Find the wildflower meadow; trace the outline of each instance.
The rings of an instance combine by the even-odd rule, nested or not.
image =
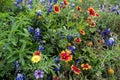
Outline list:
[[[120,0],[0,0],[0,80],[120,80]]]

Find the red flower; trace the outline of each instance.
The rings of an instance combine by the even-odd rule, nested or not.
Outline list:
[[[95,27],[95,22],[93,20],[90,24],[91,27]]]
[[[74,42],[76,43],[80,43],[81,41],[81,39],[79,38],[74,38]]]
[[[64,4],[66,5],[70,3],[66,1],[68,0],[64,0]]]
[[[67,62],[71,61],[73,57],[71,54],[71,51],[67,50],[66,51],[62,51],[60,54],[60,60]]]
[[[88,11],[91,16],[95,16],[95,10],[91,7],[87,9],[89,10]]]
[[[99,14],[97,13],[95,13],[95,16],[99,17]]]
[[[88,16],[87,21],[89,24],[92,20],[92,18],[90,17],[89,18]]]
[[[35,55],[39,55],[42,54],[38,51],[35,51],[34,54]]]
[[[80,34],[85,35],[85,31],[84,30],[80,30]]]
[[[92,69],[91,68],[91,66],[90,65],[86,63],[87,64],[81,64],[81,66],[83,69],[84,70]]]
[[[76,6],[76,9],[79,11],[81,11],[81,8],[78,6]]]
[[[54,7],[54,12],[56,13],[60,13],[61,9],[60,11],[60,6],[57,4],[55,4]]]
[[[74,73],[79,75],[81,72],[81,70],[75,66],[73,65],[72,64],[71,69]]]

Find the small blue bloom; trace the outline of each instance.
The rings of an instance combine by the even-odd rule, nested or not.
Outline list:
[[[38,48],[38,50],[42,52],[43,53],[44,53],[44,49],[45,50],[43,46],[40,45]]]
[[[58,0],[54,0],[54,4],[56,4]]]
[[[117,15],[120,15],[120,10],[117,10]]]
[[[43,11],[39,10],[38,9],[37,16],[42,16],[42,12]]]
[[[57,63],[61,62],[60,61],[60,60],[59,56],[56,56],[54,61]]]
[[[103,37],[105,37],[109,35],[110,35],[111,30],[110,29],[109,27],[107,30],[106,28],[106,30],[102,32]]]
[[[49,3],[52,3],[52,0],[49,0]]]
[[[28,8],[31,9],[34,7],[32,5],[28,5]]]
[[[120,6],[116,5],[112,8],[112,12],[117,11],[117,10],[119,7]]]
[[[28,32],[32,34],[33,32],[34,34],[34,28],[30,26],[28,28]]]
[[[25,80],[25,78],[24,74],[20,73],[17,73],[16,80]]]
[[[35,40],[39,40],[41,37],[41,32],[39,28],[37,28],[35,29],[34,38]]]
[[[54,68],[55,71],[58,72],[61,70],[61,64],[57,64],[58,66],[58,68]]]
[[[114,38],[109,38],[109,39],[105,41],[107,42],[105,42],[107,46],[112,46],[115,42]]]
[[[68,49],[69,50],[74,54],[75,52],[75,46],[69,46]]]
[[[72,35],[68,35],[67,38],[69,41],[73,40],[73,36]]]
[[[28,4],[32,4],[32,0],[28,0]]]
[[[71,4],[71,7],[74,8],[75,6],[75,4]]]
[[[48,14],[52,11],[52,7],[53,5],[51,3],[50,5],[47,12],[48,12]]]
[[[14,62],[14,66],[16,70],[18,70],[20,66],[20,64],[18,60]]]
[[[16,1],[18,4],[22,2],[24,0],[16,0]]]

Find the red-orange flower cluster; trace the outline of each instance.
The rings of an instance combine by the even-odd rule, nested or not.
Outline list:
[[[99,14],[95,12],[94,8],[90,7],[89,9],[88,7],[88,11],[91,16],[99,16]]]
[[[75,66],[73,65],[72,64],[71,69],[74,73],[79,75],[81,72],[81,70]]]
[[[81,41],[81,39],[79,38],[74,38],[74,42],[79,44]]]
[[[63,61],[68,62],[72,60],[73,59],[73,55],[71,55],[71,51],[67,50],[66,51],[62,51],[60,54],[60,60]]]
[[[86,63],[87,64],[81,64],[82,69],[85,70],[91,69],[91,66],[90,65]]]
[[[66,5],[70,3],[66,0],[64,0],[64,4]]]
[[[85,35],[86,34],[84,30],[80,30],[80,34]]]

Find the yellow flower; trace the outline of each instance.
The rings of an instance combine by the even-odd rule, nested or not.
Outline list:
[[[91,40],[89,43],[88,41],[88,46],[90,46],[90,48],[93,44],[93,42]]]
[[[82,2],[82,0],[79,1]]]
[[[41,59],[42,57],[38,55],[34,55],[31,60],[33,63],[38,63]]]
[[[114,70],[111,68],[109,69],[108,70],[108,74],[113,75],[114,74]]]

